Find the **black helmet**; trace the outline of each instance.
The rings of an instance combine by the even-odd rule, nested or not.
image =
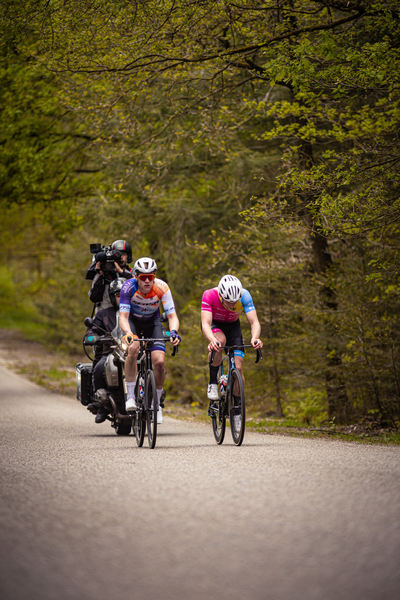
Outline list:
[[[113,280],[110,284],[109,289],[109,294],[110,300],[113,306],[116,307],[117,305],[115,297],[116,292],[120,292],[123,285],[127,280],[123,278],[118,278]]]
[[[114,242],[111,245],[112,250],[117,250],[121,252],[126,252],[128,256],[127,261],[128,263],[132,262],[132,250],[130,245],[127,241],[123,240],[118,240]]]

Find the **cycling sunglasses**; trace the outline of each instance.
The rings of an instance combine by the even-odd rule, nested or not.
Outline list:
[[[149,274],[138,274],[138,278],[142,281],[147,281],[145,280],[153,281],[155,278],[155,274],[153,273]]]

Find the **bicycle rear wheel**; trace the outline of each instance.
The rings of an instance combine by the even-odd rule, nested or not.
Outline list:
[[[218,405],[218,409],[214,410],[211,418],[212,422],[213,433],[216,441],[219,446],[223,442],[225,434],[226,426],[225,403],[225,399],[220,399],[216,402]]]
[[[147,429],[148,441],[150,448],[154,448],[156,443],[157,429],[157,413],[158,407],[156,387],[155,377],[152,370],[148,370],[147,377],[145,395],[145,410],[147,425]]]
[[[245,401],[243,381],[240,372],[236,369],[231,370],[231,379],[229,403],[230,409],[229,413],[232,436],[235,445],[241,445],[243,440],[245,428]]]
[[[142,447],[146,430],[146,421],[144,417],[143,406],[142,408],[141,401],[139,391],[139,373],[136,378],[135,387],[135,391],[136,401],[140,409],[136,411],[133,420],[133,429],[136,439],[138,447]]]

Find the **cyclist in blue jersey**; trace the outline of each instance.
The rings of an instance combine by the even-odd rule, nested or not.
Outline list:
[[[161,323],[160,307],[161,303],[167,316],[170,330],[170,341],[176,347],[181,339],[178,333],[179,323],[170,289],[167,283],[155,277],[157,266],[154,260],[148,257],[144,257],[137,260],[134,266],[135,278],[126,281],[121,290],[120,309],[120,326],[125,335],[123,339],[128,345],[128,354],[125,365],[127,392],[126,411],[130,412],[136,410],[135,383],[137,371],[137,360],[139,349],[138,336],[142,335],[149,338],[163,338],[163,331]],[[162,410],[160,403],[165,377],[165,341],[153,343],[151,348],[153,368],[156,382],[157,394],[159,405],[157,416],[157,423],[163,423]]]

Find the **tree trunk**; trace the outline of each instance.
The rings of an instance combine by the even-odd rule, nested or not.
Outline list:
[[[277,362],[276,350],[274,340],[275,336],[274,329],[274,318],[272,301],[271,294],[271,280],[270,276],[271,272],[270,268],[270,257],[268,261],[268,273],[269,283],[268,287],[269,293],[268,299],[269,303],[269,311],[270,333],[270,338],[271,342],[270,345],[272,353],[273,361],[273,366],[272,368],[273,372],[275,392],[277,418],[283,418],[283,414],[280,391],[278,367]],[[269,241],[269,257],[272,256],[272,252],[270,231],[268,231]]]
[[[327,369],[325,375],[329,419],[338,424],[349,422],[351,415],[351,409],[344,381],[340,371],[342,362],[338,345],[335,341],[336,333],[331,329],[327,318],[325,325],[327,344],[326,350],[327,356]],[[306,221],[309,228],[312,244],[314,269],[318,274],[326,276],[328,270],[333,264],[326,237],[314,217],[307,208],[310,198],[303,196],[303,201],[306,208]],[[303,169],[311,169],[314,164],[312,145],[308,142],[300,140],[300,149],[301,164]],[[331,311],[337,310],[336,292],[326,283],[321,290],[321,299],[325,308]]]

